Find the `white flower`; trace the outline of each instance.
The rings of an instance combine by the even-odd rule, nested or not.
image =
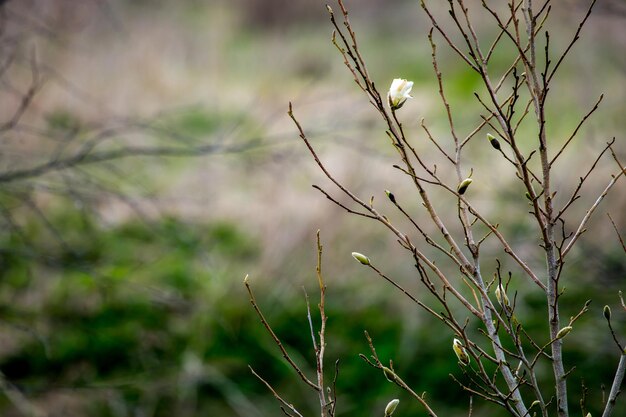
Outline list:
[[[411,90],[414,83],[405,79],[394,79],[389,90],[388,95],[388,99],[390,107],[394,110],[401,108],[404,103],[408,98],[413,98],[409,94]]]

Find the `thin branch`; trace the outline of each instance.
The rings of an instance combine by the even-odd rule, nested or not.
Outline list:
[[[438,417],[437,415],[424,398],[425,394],[421,396],[414,391],[396,374],[394,370],[384,366],[380,361],[378,357],[372,340],[368,333],[364,332],[371,351],[374,362],[369,361],[364,355],[361,355],[369,364],[383,371],[384,374],[387,379],[406,391],[422,405],[426,410],[427,414],[431,417]]]
[[[588,178],[595,169],[600,160],[606,151],[610,149],[616,138],[607,143],[605,147],[596,158],[584,176],[580,177],[578,184],[573,191],[571,196],[567,202],[555,217],[555,221],[560,219],[563,215],[574,202],[579,199],[580,196],[579,193],[583,185]]]
[[[253,375],[257,377],[272,393],[279,402],[290,410],[298,416],[303,417],[303,416],[294,406],[283,399],[275,390],[272,386],[257,373],[255,371],[251,366],[248,366]],[[283,412],[289,416],[292,414],[287,413],[283,408]]]
[[[372,219],[376,219],[376,217],[372,215],[366,213],[360,212],[355,211],[349,208],[334,198],[327,192],[319,186],[317,185],[312,185],[312,187],[316,189],[325,195],[327,199],[331,201],[338,206],[344,209],[346,212],[360,216]]]
[[[262,313],[258,306],[252,290],[249,284],[248,276],[245,277],[244,284],[250,297],[250,301],[261,322],[280,350],[283,357],[296,372],[305,383],[317,391],[321,390],[321,388],[307,378],[299,367],[291,358],[282,344],[280,340],[276,335]]]
[[[614,221],[608,212],[607,214],[620,242],[621,246],[625,253],[626,253],[626,246],[624,241]]]
[[[547,82],[549,83],[562,63],[564,59],[568,54],[574,45],[580,38],[580,33],[583,27],[591,14],[593,8],[597,0],[593,0],[590,5],[584,17],[580,23],[576,31],[574,36],[565,50],[556,63],[549,75],[547,75]]]
[[[577,134],[579,130],[587,119],[598,109],[599,105],[604,98],[604,94],[601,94],[599,98],[596,102],[592,109],[585,115],[576,127],[574,131],[566,141],[561,148],[551,160],[549,164],[551,167],[557,159],[568,146]]]
[[[612,176],[612,178],[601,194],[596,200],[591,207],[590,207],[581,221],[576,231],[567,245],[561,254],[561,259],[564,259],[565,257],[580,237],[586,230],[586,226],[592,215],[601,202],[602,202],[612,188],[617,182],[626,172],[625,168],[622,167],[622,171],[617,174]]]

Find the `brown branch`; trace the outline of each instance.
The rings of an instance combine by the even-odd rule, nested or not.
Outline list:
[[[615,138],[609,142],[596,158],[584,176],[580,177],[579,182],[575,188],[571,196],[563,207],[558,213],[555,217],[555,221],[556,220],[560,219],[563,215],[574,202],[580,197],[579,193],[583,185],[588,178],[595,169],[600,160],[606,151],[610,149],[611,145],[615,142]]]
[[[601,94],[599,98],[596,102],[592,109],[585,115],[576,127],[574,131],[566,141],[561,148],[551,160],[549,164],[551,167],[554,163],[567,147],[577,134],[579,130],[588,118],[598,109],[599,105],[604,98],[604,94]]]
[[[580,23],[577,29],[573,38],[565,50],[556,63],[549,75],[547,75],[547,82],[549,83],[562,63],[564,59],[568,54],[574,45],[580,38],[580,33],[583,27],[591,14],[593,8],[597,0],[593,0],[590,5],[584,17]]]
[[[626,245],[614,221],[608,212],[607,214],[619,240],[623,250],[626,254]]]
[[[248,366],[253,375],[259,379],[272,393],[279,402],[290,410],[298,416],[303,417],[303,416],[293,405],[289,403],[280,396],[272,386],[257,373],[254,370],[251,366]],[[288,416],[293,416],[288,413],[283,408],[283,412]]]
[[[244,283],[250,297],[250,302],[261,322],[276,344],[281,352],[283,357],[296,372],[302,381],[317,391],[324,390],[307,378],[297,364],[293,361],[280,340],[274,332],[262,313],[257,303],[252,290],[249,284],[248,275],[245,276]]]
[[[419,395],[414,391],[396,374],[394,370],[386,367],[381,363],[377,355],[372,339],[366,331],[365,334],[368,344],[372,353],[373,363],[363,355],[360,355],[366,362],[378,369],[382,370],[386,378],[407,392],[423,406],[430,417],[438,417],[434,411],[426,401],[423,396]]]
[[[621,172],[616,175],[613,175],[611,179],[603,191],[586,213],[568,244],[562,252],[561,255],[561,259],[564,259],[569,252],[580,237],[586,230],[585,227],[594,212],[599,205],[604,199],[619,179],[621,177],[626,173],[623,167]]]

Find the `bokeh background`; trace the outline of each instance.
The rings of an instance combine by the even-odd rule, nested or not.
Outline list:
[[[406,226],[385,200],[384,189],[390,189],[418,219],[424,215],[409,181],[391,166],[398,161],[375,114],[351,78],[330,41],[331,26],[323,2],[311,0],[240,0],[130,1],[13,0],[0,2],[0,124],[0,414],[4,416],[264,416],[281,414],[275,399],[247,368],[251,365],[307,415],[315,415],[316,398],[289,368],[255,316],[241,282],[248,273],[260,305],[278,335],[306,372],[314,373],[303,286],[316,305],[315,232],[321,228],[327,295],[327,364],[340,359],[338,415],[380,416],[390,398],[401,398],[398,416],[425,416],[420,406],[357,357],[368,352],[363,329],[374,337],[381,360],[393,359],[397,371],[419,392],[425,392],[440,416],[466,416],[469,399],[448,374],[462,375],[450,348],[453,334],[350,258],[352,250],[368,254],[381,268],[416,294],[422,292],[410,258],[379,225],[346,214],[310,186],[315,183],[335,192],[315,166],[285,112],[290,101],[311,140],[335,175],[366,200],[371,195],[393,222]],[[556,81],[549,106],[549,135],[561,144],[602,93],[606,93],[599,112],[585,124],[570,150],[561,159],[555,181],[564,200],[604,143],[616,136],[616,151],[624,158],[626,86],[626,9],[620,1],[599,3]],[[577,367],[570,376],[571,408],[576,409],[585,384],[588,410],[597,416],[602,408],[603,385],[610,386],[618,355],[602,316],[602,305],[612,305],[617,333],[626,338],[625,316],[616,297],[626,278],[625,254],[605,213],[610,212],[620,232],[626,235],[625,190],[622,182],[601,206],[566,268],[563,317],[574,315],[588,298],[594,302],[566,343],[566,365]],[[399,77],[415,80],[414,97],[401,111],[406,130],[420,151],[431,152],[419,123],[422,118],[442,142],[450,137],[431,64],[427,21],[416,0],[346,0],[372,77],[380,87]],[[494,158],[483,138],[470,144],[465,165],[474,168],[473,201],[496,223],[534,267],[541,268],[541,254],[522,191],[509,167]],[[442,72],[459,131],[467,133],[481,120],[473,92],[480,91],[479,80],[438,40]],[[512,275],[511,289],[517,291],[518,315],[530,333],[546,338],[545,302],[493,243],[485,254],[484,268],[491,276],[497,258]],[[586,1],[556,2],[549,25],[553,50],[565,48],[585,11]],[[566,220],[571,229],[602,190],[616,166],[605,157]],[[477,12],[481,38],[489,39],[496,35],[491,21]],[[92,154],[126,156],[108,159],[70,159],[87,144]],[[475,399],[473,416],[496,416],[500,412]],[[514,50],[504,46],[494,58],[496,68],[503,68]],[[441,197],[440,211],[455,221],[454,207]],[[444,2],[430,2],[438,16],[445,18]],[[622,403],[614,415],[626,414]]]

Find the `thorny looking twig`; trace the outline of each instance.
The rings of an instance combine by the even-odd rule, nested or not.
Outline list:
[[[329,6],[328,8],[334,29],[332,40],[358,85],[368,96],[370,102],[385,122],[388,134],[404,165],[396,167],[411,178],[432,221],[449,247],[437,243],[411,215],[390,197],[393,203],[411,223],[428,244],[444,254],[459,267],[464,283],[470,286],[476,305],[463,296],[442,270],[384,215],[354,194],[329,172],[313,149],[290,104],[288,112],[316,163],[330,181],[363,211],[355,211],[316,185],[324,195],[347,212],[375,220],[381,223],[397,236],[399,244],[412,253],[422,282],[448,312],[440,314],[425,305],[370,263],[370,268],[444,323],[464,339],[470,355],[475,358],[479,368],[472,370],[478,378],[478,390],[463,386],[472,393],[501,405],[518,417],[526,417],[531,411],[524,404],[519,388],[525,384],[531,387],[544,417],[548,416],[548,406],[555,404],[559,417],[569,417],[566,379],[569,374],[563,367],[561,328],[559,313],[560,280],[566,255],[585,231],[585,227],[595,210],[625,171],[609,144],[594,162],[561,210],[555,213],[551,176],[556,161],[570,145],[584,123],[597,109],[602,97],[584,117],[554,155],[550,157],[546,128],[545,107],[551,80],[578,39],[596,1],[592,1],[572,40],[552,67],[549,49],[549,32],[545,31],[546,39],[544,68],[540,69],[537,54],[537,39],[551,11],[550,0],[545,0],[537,11],[532,0],[509,0],[508,6],[509,15],[504,17],[483,0],[482,6],[493,18],[501,31],[485,54],[464,0],[448,0],[450,16],[466,46],[459,47],[422,0],[421,4],[433,26],[429,36],[432,48],[433,63],[454,146],[454,153],[450,153],[436,140],[422,121],[422,127],[438,152],[454,166],[457,182],[464,178],[460,151],[486,124],[494,129],[513,153],[512,159],[500,148],[501,155],[516,168],[515,175],[524,185],[541,238],[540,245],[546,255],[547,277],[544,283],[510,246],[501,232],[472,206],[467,197],[456,192],[456,186],[445,183],[409,141],[394,109],[389,110],[369,75],[343,2],[338,0],[343,20],[343,29]],[[546,294],[550,332],[549,341],[542,344],[534,342],[513,315],[515,306],[502,306],[504,315],[499,314],[487,294],[488,289],[480,270],[480,246],[490,234],[496,236],[505,251]],[[484,102],[477,92],[476,97],[488,113],[481,124],[462,140],[455,127],[452,109],[445,96],[442,74],[438,67],[435,44],[432,38],[433,30],[437,31],[462,60],[481,77],[490,99]],[[611,151],[620,169],[581,221],[577,230],[567,236],[563,215],[578,197],[580,189],[607,149]],[[472,314],[484,323],[487,336],[495,352],[495,359],[466,337],[464,325],[460,325],[449,310],[446,293],[450,293]],[[464,239],[463,248],[437,213],[426,188],[429,184],[446,189],[457,201],[458,215]],[[507,38],[517,50],[517,55],[495,86],[489,72],[488,63],[496,47]],[[533,105],[538,130],[537,147],[526,156],[515,139],[518,130]],[[545,401],[535,374],[535,365],[544,356],[552,362],[556,386],[556,401]],[[530,98],[522,105],[523,111],[514,119],[521,85],[526,85]],[[497,98],[506,78],[513,78],[513,92],[504,100]],[[515,351],[504,349],[497,328],[504,328],[514,344]],[[489,233],[477,242],[474,238],[473,226],[478,222],[489,228]],[[492,360],[498,365],[498,371],[491,378],[484,369],[480,360]],[[510,392],[502,394],[493,383],[499,371]],[[528,359],[523,347],[522,334],[536,351],[533,359]],[[536,174],[528,165],[535,154],[540,158],[541,174]],[[506,357],[518,358],[520,365],[514,375]],[[560,224],[563,229],[563,240],[560,244],[555,241],[555,228]],[[440,291],[429,278],[426,269],[434,273],[442,286]],[[368,335],[375,362],[367,362],[382,369]],[[570,319],[570,327],[587,309],[587,302],[578,315]],[[521,76],[516,73],[519,64],[526,70]],[[427,176],[419,175],[417,168],[423,169]],[[551,356],[543,351],[550,346]],[[525,35],[520,23],[521,19],[525,25]],[[523,375],[518,374],[524,364]]]
[[[316,236],[317,250],[316,274],[320,293],[320,301],[318,305],[320,316],[320,327],[316,337],[312,319],[308,296],[305,290],[305,296],[307,311],[307,316],[315,355],[316,367],[316,383],[308,378],[297,364],[292,359],[262,313],[256,301],[247,274],[244,280],[244,284],[250,297],[250,302],[264,327],[270,335],[281,352],[283,357],[300,378],[304,382],[316,392],[319,398],[321,417],[334,417],[336,413],[336,382],[339,368],[337,360],[335,364],[335,372],[332,387],[325,388],[324,373],[324,359],[326,344],[325,337],[327,317],[325,313],[325,297],[326,287],[322,273],[322,255],[323,247],[321,243],[319,229]],[[293,405],[284,400],[269,384],[250,367],[252,373],[266,385],[280,403],[298,416],[302,416]]]

